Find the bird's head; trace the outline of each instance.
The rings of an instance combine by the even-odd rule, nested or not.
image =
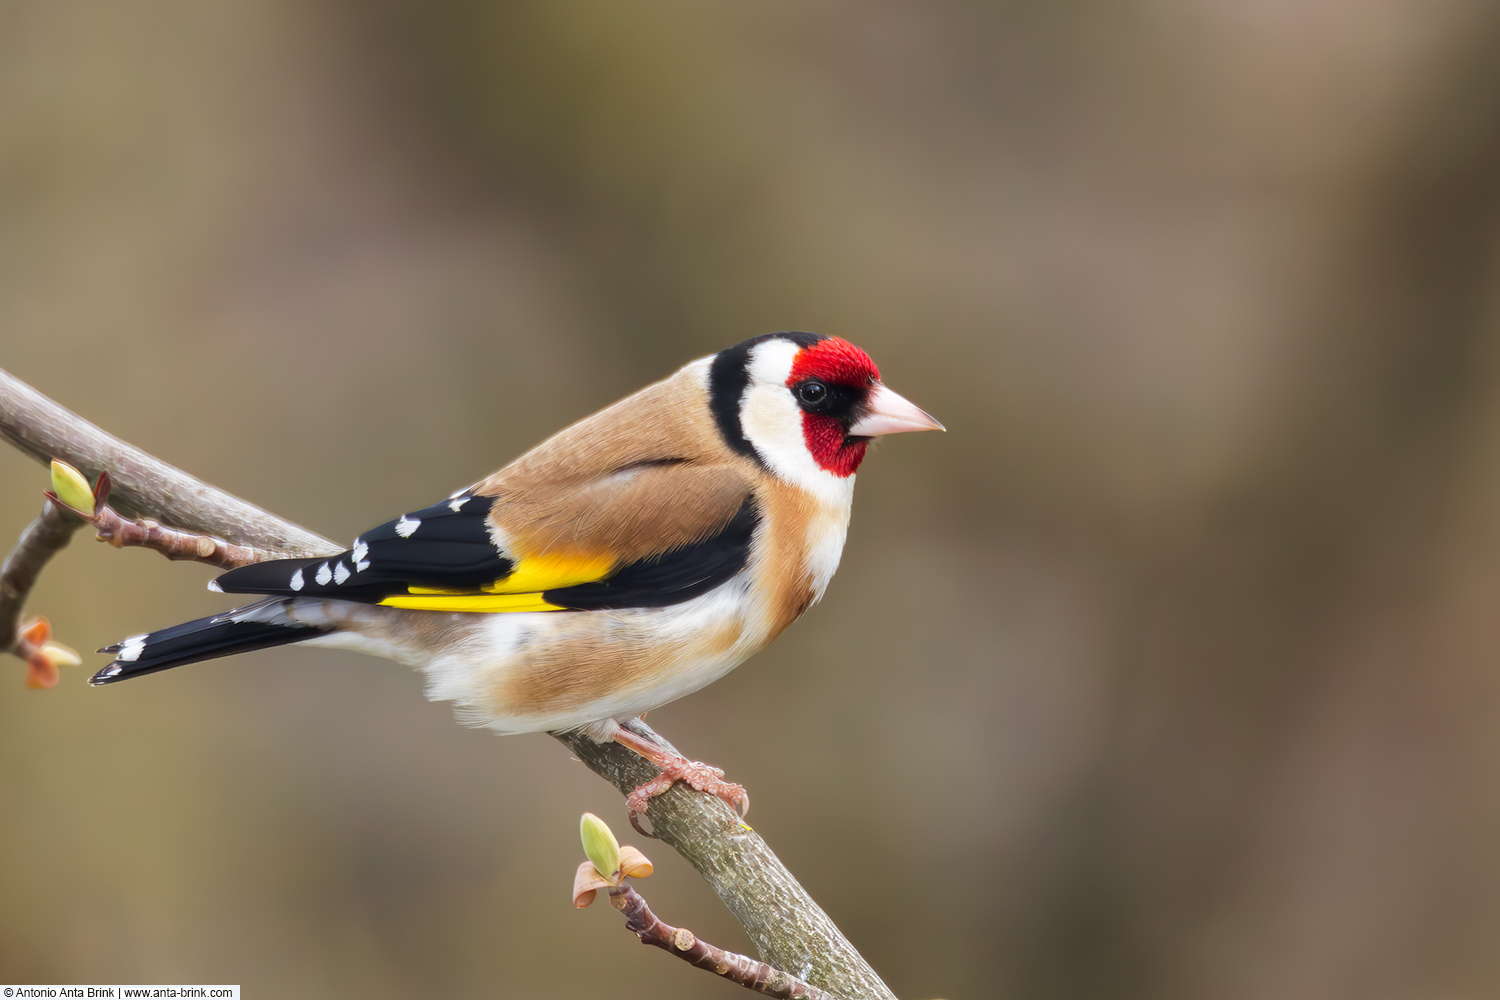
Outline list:
[[[812,488],[851,478],[860,465],[870,438],[902,432],[944,429],[939,422],[882,384],[877,366],[864,351],[843,339],[804,333],[776,333],[748,340],[715,356],[710,367],[709,385],[711,404],[718,426],[732,448],[755,457],[784,479]]]

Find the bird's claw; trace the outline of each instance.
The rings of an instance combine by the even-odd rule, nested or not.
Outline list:
[[[660,774],[632,790],[627,797],[627,806],[632,826],[644,835],[652,835],[641,828],[638,821],[648,808],[650,799],[665,793],[675,782],[681,781],[696,790],[717,796],[736,813],[741,820],[747,815],[749,806],[748,793],[740,784],[725,781],[723,770],[701,762],[683,759],[678,763],[672,763],[663,768]]]

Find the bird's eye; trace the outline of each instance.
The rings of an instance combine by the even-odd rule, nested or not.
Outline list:
[[[811,408],[817,408],[828,400],[828,390],[825,384],[816,380],[809,380],[798,384],[795,389],[798,400],[804,406]]]

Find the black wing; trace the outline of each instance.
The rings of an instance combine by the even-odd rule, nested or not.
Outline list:
[[[351,549],[337,556],[258,563],[230,571],[216,580],[223,592],[326,597],[411,608],[484,612],[593,610],[667,606],[690,600],[729,580],[745,567],[760,514],[753,498],[747,498],[729,522],[713,536],[653,557],[610,568],[598,580],[523,594],[495,591],[518,565],[494,546],[487,518],[492,498],[462,495],[388,522],[362,535]]]
[[[722,584],[742,570],[747,563],[753,534],[761,518],[753,498],[747,498],[734,516],[719,533],[702,541],[647,559],[624,565],[602,580],[543,592],[543,597],[550,604],[577,610],[609,609],[670,606],[698,596]]]
[[[474,592],[511,574],[515,564],[495,547],[487,519],[493,499],[465,493],[395,519],[362,534],[348,551],[327,558],[266,561],[232,570],[216,579],[223,592],[299,596],[323,596],[372,603],[415,587]]]

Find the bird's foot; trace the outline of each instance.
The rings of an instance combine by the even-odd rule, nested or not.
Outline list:
[[[700,762],[692,761],[678,755],[675,761],[662,762],[653,760],[662,770],[661,774],[636,788],[627,796],[627,804],[633,823],[646,809],[651,798],[663,794],[678,780],[696,790],[717,796],[734,810],[742,820],[747,813],[749,805],[748,794],[742,786],[724,780],[724,773],[721,769]]]
[[[696,790],[717,796],[743,820],[749,809],[749,795],[742,786],[724,780],[724,772],[719,768],[700,762],[692,761],[671,749],[623,727],[613,735],[614,740],[639,754],[660,769],[660,774],[635,788],[626,798],[631,823],[640,832],[645,833],[638,821],[648,807],[650,799],[665,793],[675,782],[681,781]]]

